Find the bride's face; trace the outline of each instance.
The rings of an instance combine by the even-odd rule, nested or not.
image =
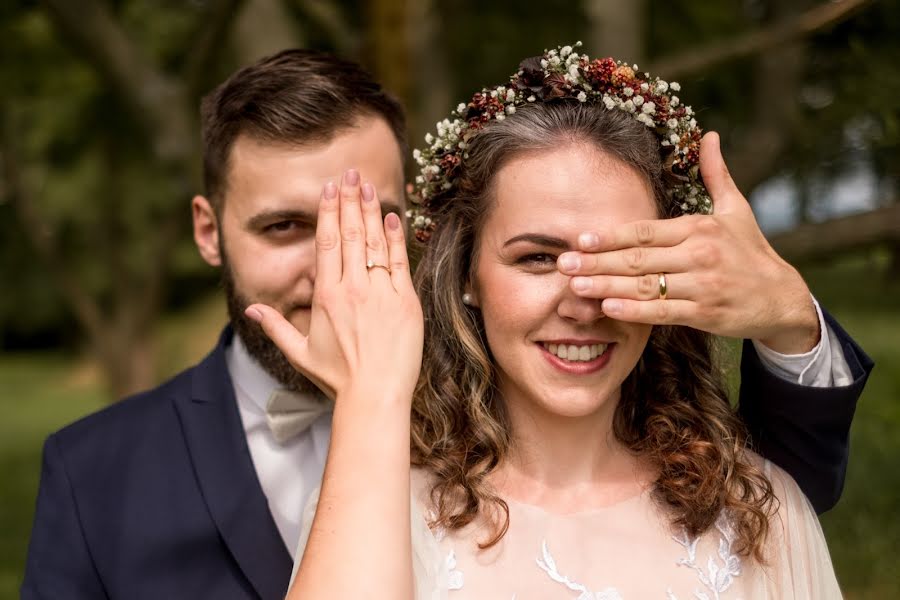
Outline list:
[[[555,259],[563,252],[575,249],[578,234],[638,220],[656,218],[656,209],[649,186],[637,172],[586,144],[572,144],[557,149],[526,154],[507,163],[495,176],[493,205],[479,237],[473,291],[475,302],[482,311],[486,335],[499,375],[499,389],[508,407],[527,405],[529,410],[569,417],[583,417],[613,410],[622,384],[637,362],[650,336],[650,325],[625,323],[603,316],[598,301],[580,298],[569,289],[569,278],[558,271]]]

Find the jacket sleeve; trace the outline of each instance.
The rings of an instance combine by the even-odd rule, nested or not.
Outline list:
[[[73,489],[56,436],[51,436],[44,445],[42,470],[35,514],[21,594],[23,600],[51,599],[66,598],[72,600],[103,599],[108,598],[92,558],[85,538]]]
[[[843,488],[849,454],[849,431],[856,405],[874,363],[833,318],[823,309],[825,320],[840,340],[841,349],[854,378],[851,384],[840,387],[812,387],[790,382],[769,371],[761,362],[751,342],[745,340],[742,355],[739,412],[749,430],[754,447],[758,452],[785,470],[795,479],[818,513],[826,512],[837,503]]]

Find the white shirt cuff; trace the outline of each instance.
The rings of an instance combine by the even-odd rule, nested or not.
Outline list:
[[[772,350],[757,340],[752,340],[754,347],[764,366],[771,372],[788,381],[802,385],[813,387],[839,387],[851,384],[853,379],[850,369],[844,356],[840,340],[830,327],[825,323],[824,316],[817,301],[812,298],[818,316],[821,334],[818,344],[810,351],[802,354],[786,355]]]

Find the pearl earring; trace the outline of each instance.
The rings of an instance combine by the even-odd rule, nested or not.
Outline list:
[[[473,299],[472,294],[468,293],[464,293],[462,296],[462,301],[464,305],[471,306],[473,303]]]

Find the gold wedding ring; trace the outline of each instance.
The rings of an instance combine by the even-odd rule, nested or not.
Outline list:
[[[659,300],[665,300],[667,296],[667,283],[666,276],[663,272],[658,274],[659,292]]]
[[[369,271],[375,268],[383,269],[389,274],[391,273],[391,269],[388,266],[380,264],[376,264],[373,260],[367,260],[366,267]]]

